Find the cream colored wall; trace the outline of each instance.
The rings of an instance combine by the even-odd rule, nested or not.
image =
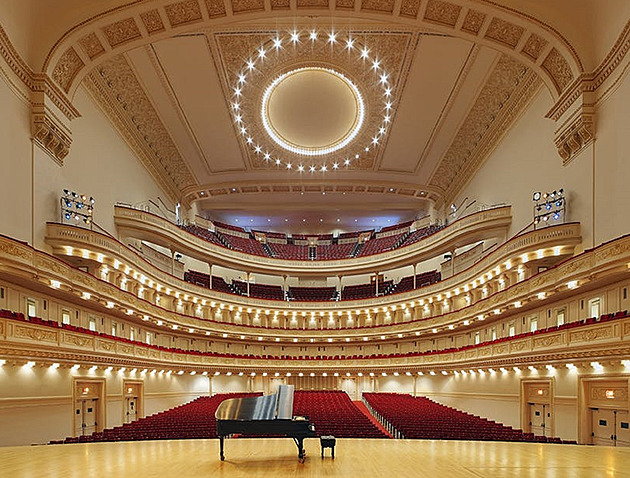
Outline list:
[[[211,384],[211,391],[213,395],[223,393],[244,392],[248,391],[248,385],[249,377],[244,375],[239,377],[238,373],[230,376],[223,375],[217,376],[213,376],[210,378]]]
[[[537,190],[543,192],[563,187],[568,195],[568,220],[582,223],[583,250],[626,234],[630,231],[630,216],[626,213],[630,200],[630,169],[627,164],[630,151],[630,125],[627,120],[627,112],[630,107],[630,77],[626,75],[617,88],[598,104],[596,122],[596,140],[564,167],[556,151],[553,140],[555,123],[543,117],[553,104],[546,90],[542,89],[533,101],[531,105],[465,188],[456,202],[467,196],[483,203],[505,202],[512,205],[513,222],[510,234],[514,234],[532,221],[532,193]]]
[[[630,232],[630,216],[628,212],[630,201],[630,125],[628,119],[628,111],[630,111],[630,76],[626,76],[625,80],[615,92],[601,103],[597,111],[597,134],[594,148],[595,174],[595,245]]]
[[[64,160],[64,165],[60,166],[39,148],[31,145],[30,118],[29,107],[13,93],[5,81],[0,81],[0,103],[3,113],[0,117],[0,143],[2,147],[2,165],[5,173],[0,179],[0,215],[1,233],[30,243],[39,249],[47,249],[44,241],[46,221],[60,221],[59,198],[64,187],[96,198],[94,220],[98,224],[114,235],[113,206],[118,201],[134,204],[150,198],[166,197],[102,113],[82,88],[76,93],[75,104],[82,116],[71,123],[73,142],[69,154]]]
[[[45,155],[39,148],[35,148],[35,188],[37,192],[35,206],[35,247],[44,248],[45,221],[59,221],[59,195],[64,187],[96,198],[94,221],[114,235],[113,206],[118,201],[133,204],[159,196],[166,199],[164,194],[112,126],[85,91],[81,89],[76,93],[75,104],[83,116],[72,122],[73,142],[69,155],[64,159],[64,166],[60,168]]]
[[[544,192],[564,188],[568,195],[568,220],[581,222],[584,248],[592,247],[593,238],[591,228],[592,221],[591,154],[589,147],[566,166],[563,166],[554,144],[554,122],[543,118],[553,104],[547,90],[542,88],[527,109],[463,190],[455,201],[457,205],[466,197],[479,203],[491,204],[502,203],[511,204],[513,220],[508,236],[512,236],[533,221],[532,194],[536,191]],[[626,221],[626,230],[630,224]]]
[[[0,75],[0,106],[2,110],[0,117],[0,143],[1,147],[0,160],[3,173],[0,178],[0,233],[25,241],[31,241],[31,214],[32,202],[31,191],[32,145],[30,139],[30,108],[25,102],[17,97],[7,86],[2,75]]]
[[[122,399],[122,385],[123,379],[141,380],[144,384],[144,415],[150,415],[180,405],[200,396],[209,394],[209,383],[207,377],[201,376],[156,374],[126,371],[122,373],[117,371],[107,372],[102,368],[94,372],[90,372],[85,368],[74,370],[63,368],[52,369],[45,365],[37,365],[32,368],[24,366],[15,366],[8,363],[0,367],[0,427],[5,433],[0,434],[0,446],[25,445],[62,439],[73,435],[74,409],[72,401],[73,378],[105,378],[107,399],[106,428],[120,426],[123,420]]]

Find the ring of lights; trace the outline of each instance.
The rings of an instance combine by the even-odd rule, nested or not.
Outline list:
[[[344,34],[333,32],[324,33],[314,30],[310,32],[289,32],[262,39],[260,46],[252,48],[248,57],[232,74],[234,79],[231,109],[235,125],[252,162],[261,166],[275,166],[299,172],[324,172],[372,161],[391,125],[394,101],[393,88],[394,82],[385,69],[384,60],[373,53],[350,32]],[[266,105],[275,87],[292,74],[307,69],[320,69],[336,76],[349,87],[356,98],[360,113],[351,130],[337,141],[324,147],[310,148],[284,140],[271,126],[266,109]]]
[[[274,79],[270,85],[266,88],[262,98],[261,116],[264,128],[269,135],[278,145],[287,150],[296,154],[308,156],[318,156],[327,155],[343,148],[349,144],[356,136],[360,130],[364,122],[365,110],[364,102],[361,93],[355,84],[343,74],[329,68],[315,67],[302,67],[282,74]],[[352,127],[338,140],[324,147],[316,147],[312,148],[296,144],[290,142],[282,135],[278,133],[271,120],[269,112],[269,101],[279,85],[289,78],[304,72],[314,72],[312,71],[325,73],[333,76],[342,81],[345,85],[352,93],[356,106],[356,112]]]

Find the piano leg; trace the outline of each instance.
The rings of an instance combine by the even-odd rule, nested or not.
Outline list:
[[[224,437],[222,434],[220,437],[219,435],[220,443],[220,457],[221,461],[223,461],[225,460],[224,451]]]
[[[305,451],[303,447],[303,443],[304,439],[303,437],[296,437],[298,438],[294,438],[294,443],[295,442],[298,448],[298,458],[300,463],[304,463],[305,459]]]

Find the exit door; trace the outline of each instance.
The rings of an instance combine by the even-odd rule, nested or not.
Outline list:
[[[75,412],[75,436],[79,436],[90,435],[96,431],[97,421],[96,423],[97,412],[97,399],[81,399],[76,401]]]
[[[592,409],[592,437],[594,445],[618,446],[630,447],[630,418],[627,410],[596,409]]]
[[[137,420],[137,409],[138,397],[132,397],[125,397],[125,423],[129,423]]]
[[[530,415],[530,432],[538,436],[545,436],[549,437],[552,436],[552,418],[550,405],[529,403]]]

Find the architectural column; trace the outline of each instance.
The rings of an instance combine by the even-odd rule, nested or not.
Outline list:
[[[247,295],[249,298],[250,294],[250,283],[251,275],[253,275],[249,272],[247,272],[246,279]]]
[[[212,281],[213,273],[213,265],[212,263],[208,263],[209,269],[209,287],[212,291],[213,287],[213,279]]]

